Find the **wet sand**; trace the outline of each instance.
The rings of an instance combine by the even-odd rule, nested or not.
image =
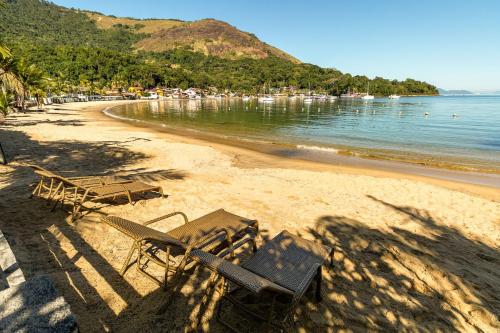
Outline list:
[[[195,329],[213,332],[225,332],[212,314],[219,297],[212,295],[208,309],[200,309],[208,275],[204,269],[197,269],[182,281],[180,292],[166,310],[159,311],[165,304],[166,293],[132,269],[122,278],[118,272],[131,244],[129,239],[99,221],[101,214],[112,214],[140,222],[174,211],[183,211],[193,219],[220,208],[260,221],[262,243],[284,229],[307,238],[336,247],[335,268],[324,273],[323,302],[315,303],[311,293],[306,294],[295,314],[296,332],[432,331],[497,332],[500,328],[500,213],[499,189],[388,171],[348,166],[340,166],[288,158],[130,125],[110,118],[100,113],[108,103],[76,103],[52,107],[47,113],[16,114],[0,127],[0,139],[11,164],[0,167],[0,226],[27,278],[43,274],[51,277],[75,313],[82,332],[119,331],[161,331],[184,332]],[[95,206],[98,210],[72,224],[68,222],[68,214],[60,209],[53,213],[42,199],[28,199],[31,184],[36,180],[27,163],[36,163],[68,175],[117,174],[163,187],[169,198],[152,198],[130,205]],[[258,323],[239,320],[241,332],[259,331]],[[154,226],[161,230],[169,230],[183,222],[173,219]]]

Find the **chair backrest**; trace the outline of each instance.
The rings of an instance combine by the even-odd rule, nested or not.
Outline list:
[[[123,233],[136,241],[145,240],[152,240],[157,241],[163,243],[167,245],[175,246],[182,249],[186,249],[186,244],[172,237],[166,233],[150,228],[141,224],[118,217],[114,216],[107,216],[100,219],[104,222]]]
[[[50,177],[57,176],[56,174],[44,168],[37,165],[29,165],[34,171],[36,174],[41,175],[46,177]]]
[[[34,172],[39,175],[51,178],[53,178],[64,183],[64,184],[69,185],[73,187],[81,187],[81,185],[76,183],[69,179],[65,177],[55,173],[37,165],[29,165],[33,170],[34,168]]]
[[[52,173],[48,172],[50,173],[52,178],[61,182],[65,185],[72,187],[85,188],[79,184],[78,184],[69,179],[59,175]]]

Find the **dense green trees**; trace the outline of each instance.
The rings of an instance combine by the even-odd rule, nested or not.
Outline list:
[[[0,55],[0,111],[5,115],[11,108],[15,97],[18,105],[21,109],[25,109],[25,103],[27,98],[32,97],[36,98],[39,106],[41,106],[41,100],[45,96],[49,82],[43,71],[33,64],[29,64],[23,59],[19,60],[15,58],[8,52]]]
[[[7,6],[0,11],[0,28],[2,41],[8,44],[15,56],[24,59],[26,63],[35,64],[52,79],[51,91],[56,93],[83,90],[89,92],[98,92],[105,88],[123,88],[139,85],[146,87],[162,86],[188,88],[193,86],[201,88],[215,87],[219,89],[249,93],[257,93],[264,92],[264,86],[278,88],[292,86],[302,90],[310,89],[320,92],[339,95],[349,89],[354,92],[365,92],[369,79],[364,76],[351,76],[335,69],[325,68],[309,64],[296,64],[273,56],[260,60],[247,58],[236,60],[223,59],[194,52],[188,49],[177,49],[161,53],[133,51],[133,43],[145,36],[133,32],[129,26],[117,25],[110,29],[100,29],[83,13],[57,6],[48,2],[33,0],[11,0]],[[409,79],[402,81],[389,80],[378,77],[370,81],[370,94],[387,95],[395,93],[403,95],[437,94],[436,88],[430,84]]]

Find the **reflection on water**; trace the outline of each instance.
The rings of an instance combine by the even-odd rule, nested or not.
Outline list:
[[[318,101],[308,104],[299,99],[280,98],[271,103],[262,103],[254,99],[247,101],[239,99],[167,100],[125,105],[114,109],[113,113],[126,117],[156,122],[172,126],[202,130],[243,139],[269,141],[290,143],[304,147],[313,146],[322,147],[354,147],[399,152],[399,154],[414,153],[425,154],[444,159],[448,158],[478,161],[487,165],[500,164],[500,96],[472,96],[470,97],[414,97],[397,100],[379,99],[368,101],[353,99],[330,101]]]

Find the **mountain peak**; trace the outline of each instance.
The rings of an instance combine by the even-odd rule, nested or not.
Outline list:
[[[134,45],[137,50],[160,52],[182,47],[209,55],[230,59],[246,58],[259,59],[275,56],[294,63],[300,63],[300,61],[287,53],[261,41],[254,35],[240,30],[226,22],[210,18],[190,22],[170,19],[141,19],[114,17],[93,12],[86,12],[87,16],[101,29],[110,29],[117,26],[130,28],[132,32],[148,34]]]

